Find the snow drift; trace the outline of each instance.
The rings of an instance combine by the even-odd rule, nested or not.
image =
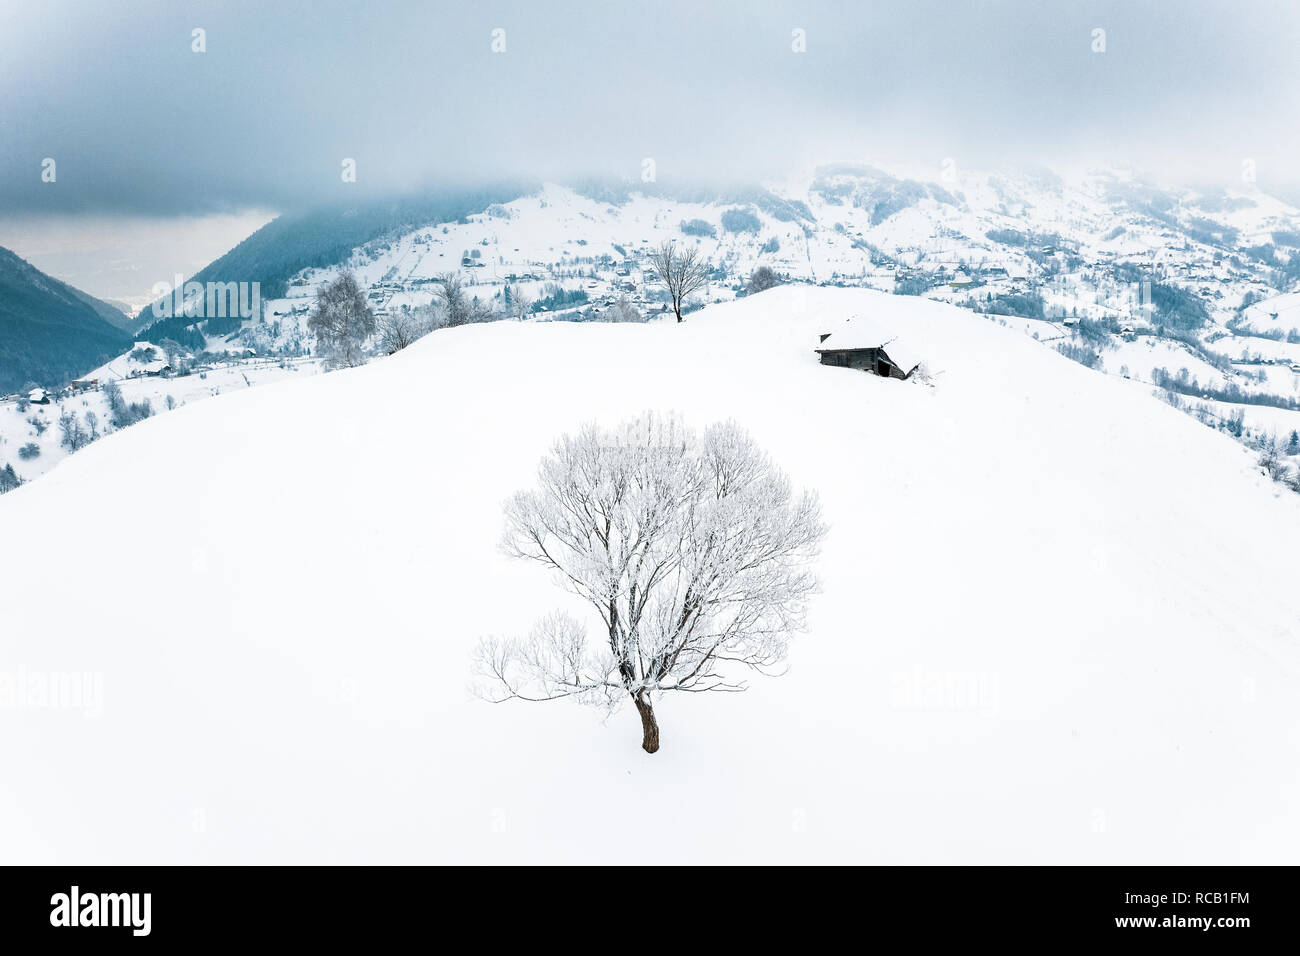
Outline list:
[[[503,323],[438,332],[401,354],[360,369],[218,397],[107,437],[0,501],[0,672],[0,858],[5,862],[1088,862],[1293,862],[1300,845],[1298,589],[1293,578],[1300,500],[1258,475],[1246,450],[1151,397],[1145,387],[1085,371],[1023,334],[941,304],[856,290],[782,288],[673,322],[625,326]],[[482,635],[523,633],[539,615],[572,602],[546,575],[499,552],[503,499],[531,483],[538,459],[558,434],[593,419],[612,423],[647,409],[679,412],[693,425],[734,417],[801,486],[818,490],[829,527],[808,633],[792,643],[788,673],[739,695],[674,695],[659,707],[663,751],[644,755],[633,710],[609,720],[569,703],[489,705],[469,695],[470,651]],[[924,356],[932,386],[817,365],[817,335],[854,314],[893,328]],[[37,695],[66,675],[91,675],[93,707]]]

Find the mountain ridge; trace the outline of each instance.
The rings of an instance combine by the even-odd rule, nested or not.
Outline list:
[[[131,339],[112,317],[125,321],[127,317],[111,306],[44,273],[8,249],[0,248],[0,394],[14,391],[30,381],[51,387],[85,372],[128,347]]]

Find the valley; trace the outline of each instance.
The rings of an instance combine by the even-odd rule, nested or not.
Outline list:
[[[745,297],[754,271],[766,267],[780,284],[863,288],[950,303],[1020,331],[1098,372],[1146,384],[1186,413],[1264,453],[1271,448],[1300,472],[1300,277],[1300,211],[1248,183],[1235,190],[1161,187],[1132,171],[1102,168],[1067,178],[1042,169],[1020,174],[951,173],[946,181],[929,182],[870,166],[837,163],[800,179],[745,189],[705,189],[607,183],[549,184],[452,220],[390,231],[341,255],[335,265],[298,270],[248,319],[205,319],[199,314],[138,323],[145,345],[170,351],[169,379],[203,366],[205,384],[177,389],[187,401],[231,387],[278,378],[266,364],[319,371],[319,350],[307,324],[318,291],[345,270],[356,275],[380,324],[395,315],[434,328],[445,276],[455,275],[480,319],[516,317],[532,322],[628,321],[664,315],[667,293],[652,268],[651,255],[665,240],[696,249],[709,265],[708,282],[687,304],[688,310]],[[34,479],[60,457],[17,409],[20,395],[0,402],[0,465],[9,461],[21,481]],[[134,383],[127,390],[152,395],[155,410],[164,407],[170,389]],[[42,464],[13,457],[17,448],[42,445]],[[221,274],[222,260],[203,272]],[[377,334],[368,349],[380,352]]]

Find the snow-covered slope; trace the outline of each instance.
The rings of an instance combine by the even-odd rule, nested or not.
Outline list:
[[[108,362],[79,378],[94,381],[119,380],[142,375],[156,374],[168,367],[168,356],[163,348],[147,341],[135,341],[130,349]]]
[[[1300,468],[1300,378],[1300,332],[1286,325],[1300,275],[1300,211],[1244,181],[1226,190],[1158,183],[1128,168],[1069,172],[913,169],[838,163],[759,186],[708,187],[591,181],[508,191],[498,202],[460,197],[455,215],[438,202],[411,209],[383,230],[346,231],[360,246],[335,237],[335,209],[304,235],[302,222],[261,230],[201,275],[245,282],[270,262],[313,261],[316,265],[269,279],[263,313],[238,324],[197,318],[183,332],[168,323],[147,332],[155,341],[178,336],[194,352],[249,348],[260,356],[302,357],[314,348],[307,322],[319,289],[345,269],[354,272],[381,324],[405,312],[421,313],[439,300],[444,276],[453,273],[484,314],[516,315],[522,297],[532,320],[627,320],[663,312],[667,297],[650,264],[650,253],[667,240],[693,247],[710,265],[709,279],[687,306],[733,301],[746,293],[753,270],[767,268],[788,282],[878,289],[950,302],[978,312],[1001,315],[1098,370],[1164,387],[1173,403],[1257,449],[1274,446],[1288,454],[1289,470]],[[0,421],[0,466],[5,444],[21,438]],[[298,240],[320,250],[305,261]]]
[[[317,374],[321,369],[321,361],[312,358],[246,359],[212,367],[204,367],[171,378],[136,374],[117,379],[118,374],[137,372],[144,363],[133,361],[129,352],[84,378],[98,380],[100,387],[56,393],[54,402],[44,406],[31,406],[22,411],[17,401],[0,399],[0,465],[9,463],[24,483],[42,477],[71,453],[63,441],[60,418],[69,412],[85,426],[87,413],[95,417],[97,435],[115,431],[112,410],[102,384],[114,380],[128,405],[147,403],[155,415],[175,407],[229,392],[305,374]],[[28,446],[27,458],[20,450]]]
[[[6,862],[453,861],[1292,862],[1300,848],[1300,661],[1293,543],[1300,539],[1300,500],[1257,474],[1245,449],[1151,397],[1147,386],[1089,372],[1019,332],[943,304],[858,290],[783,288],[700,312],[681,325],[493,324],[436,332],[401,354],[359,369],[223,395],[104,438],[45,477],[0,499],[1,658],[11,693],[0,717],[0,858]],[[734,416],[801,484],[819,489],[830,528],[809,633],[793,643],[789,673],[738,695],[678,695],[659,706],[664,749],[647,757],[632,710],[607,723],[570,703],[489,705],[467,694],[471,648],[482,635],[517,633],[568,598],[541,572],[497,552],[503,498],[530,483],[537,460],[558,434],[592,418],[614,421],[647,408],[678,411],[697,424]],[[817,365],[817,334],[855,314],[890,328],[925,355],[933,386]],[[60,674],[92,674],[90,709],[40,707],[12,696],[16,673],[35,686]]]
[[[1263,333],[1269,332],[1295,335],[1300,334],[1300,292],[1278,296],[1256,304],[1245,310],[1244,324],[1252,330]]]

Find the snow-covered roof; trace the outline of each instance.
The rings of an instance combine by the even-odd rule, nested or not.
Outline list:
[[[817,351],[837,349],[882,348],[893,362],[906,373],[912,371],[925,358],[921,351],[884,324],[859,317],[853,317],[827,329],[828,337],[817,346]]]

